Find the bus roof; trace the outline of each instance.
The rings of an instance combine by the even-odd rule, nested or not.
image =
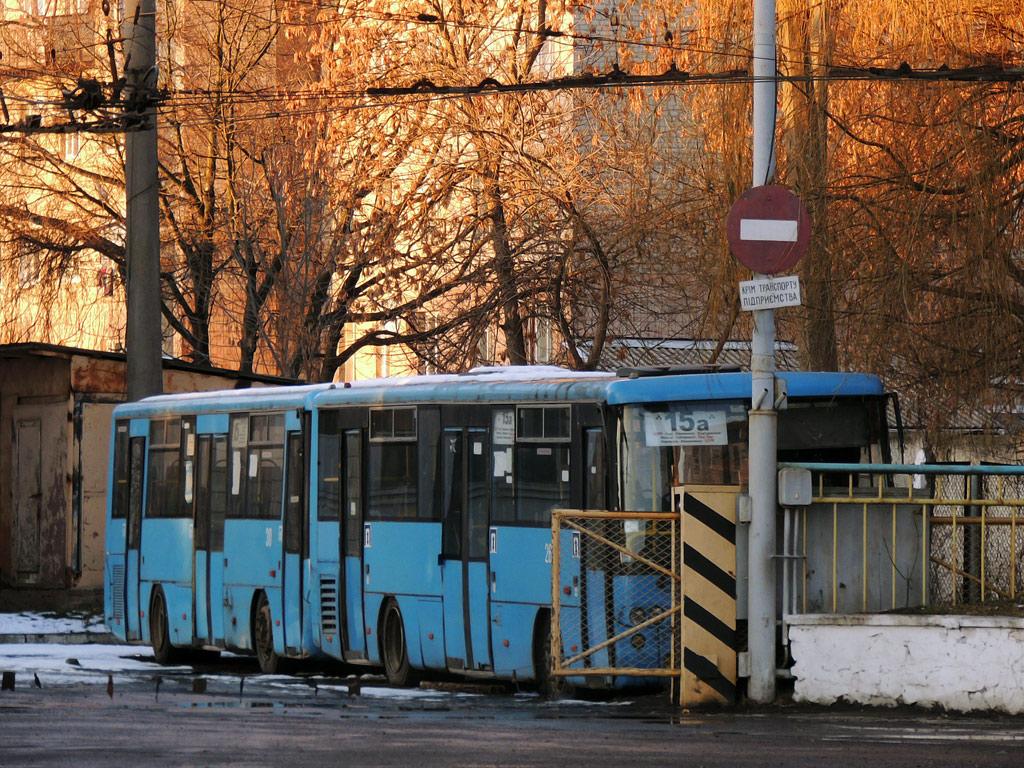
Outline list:
[[[674,374],[625,378],[602,372],[578,372],[550,366],[511,366],[474,369],[467,373],[364,380],[350,383],[273,387],[161,395],[117,406],[116,417],[260,409],[315,408],[361,405],[436,402],[473,403],[527,401],[552,402],[588,401],[621,404],[697,400],[750,400],[752,375],[748,372]],[[885,392],[879,379],[868,374],[781,372],[775,375],[786,381],[789,398],[881,395]]]

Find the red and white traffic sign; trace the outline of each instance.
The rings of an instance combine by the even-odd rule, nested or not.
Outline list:
[[[731,251],[738,260],[756,273],[777,274],[793,267],[805,253],[810,239],[811,223],[808,213],[797,196],[786,187],[771,185],[751,188],[737,199],[730,210],[727,220],[727,236]]]

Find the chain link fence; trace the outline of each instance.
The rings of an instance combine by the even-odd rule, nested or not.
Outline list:
[[[950,475],[928,475],[925,487],[933,499],[929,520],[931,561],[930,580],[930,599],[933,604],[950,605],[982,602],[1001,599],[1014,600],[1022,596],[1021,580],[1024,550],[1024,527],[1020,524],[1024,518],[1024,477],[1017,475],[984,474]]]
[[[553,615],[552,652],[553,674],[563,676],[676,676],[680,674],[679,644],[680,619],[679,514],[673,513],[592,512],[556,510],[552,517],[554,548],[552,593]]]

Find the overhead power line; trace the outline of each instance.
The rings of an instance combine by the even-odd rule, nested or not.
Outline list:
[[[489,92],[505,93],[611,87],[647,86],[668,83],[708,84],[713,83],[753,83],[754,78],[747,69],[736,69],[715,73],[694,73],[678,70],[673,66],[659,74],[631,75],[615,67],[610,73],[598,75],[576,75],[536,82],[504,84],[490,77],[473,86],[439,86],[424,78],[409,86],[368,88],[365,95],[378,97],[433,93],[441,95],[471,95]],[[893,69],[873,67],[869,68],[831,67],[821,76],[793,76],[777,75],[778,82],[796,82],[850,80],[898,80],[970,82],[1016,82],[1024,80],[1024,68],[1009,69],[999,67],[981,66],[953,69],[944,65],[936,69],[916,70],[905,64]]]
[[[240,121],[277,118],[285,114],[308,114],[396,105],[391,99],[414,96],[417,103],[425,100],[550,91],[692,85],[750,84],[755,80],[748,69],[734,69],[717,72],[686,72],[672,67],[658,74],[631,74],[616,67],[604,74],[582,74],[531,82],[505,83],[489,77],[470,85],[437,85],[426,77],[408,85],[371,87],[366,89],[329,91],[270,89],[224,92],[209,90],[167,90],[122,94],[123,83],[104,84],[91,79],[80,79],[75,89],[63,91],[61,100],[49,103],[66,109],[73,119],[65,123],[43,124],[39,115],[33,115],[18,123],[0,126],[0,133],[53,134],[76,132],[107,133],[126,132],[146,128],[141,112],[153,101],[163,111],[196,107],[212,96],[232,105],[270,105],[300,100],[319,102],[347,100],[352,103],[301,110],[268,110],[256,115],[239,116]],[[1024,81],[1024,69],[993,66],[914,68],[905,63],[895,68],[830,67],[821,75],[791,76],[778,74],[777,81],[798,84],[819,81],[941,82],[962,83],[1012,83]],[[88,118],[74,119],[76,111],[86,113]]]

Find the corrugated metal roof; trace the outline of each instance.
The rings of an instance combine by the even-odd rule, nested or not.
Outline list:
[[[626,367],[698,365],[709,364],[718,342],[700,340],[666,339],[617,338],[606,344],[601,354],[599,369],[612,371]],[[724,366],[738,366],[746,371],[750,369],[750,343],[746,341],[728,341],[723,346],[715,362]],[[776,342],[776,369],[782,371],[795,371],[799,369],[796,345],[788,342]],[[587,342],[579,345],[581,355],[589,355],[590,346]]]

